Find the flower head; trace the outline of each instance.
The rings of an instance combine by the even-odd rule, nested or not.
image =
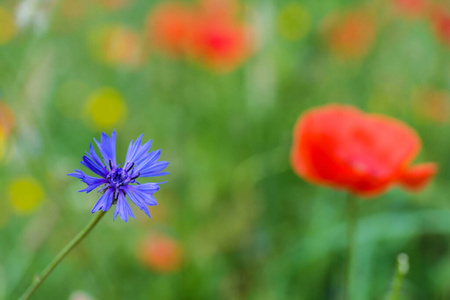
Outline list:
[[[137,179],[143,177],[154,177],[169,174],[163,171],[169,163],[164,161],[158,161],[161,152],[160,150],[149,152],[151,145],[151,140],[142,145],[142,140],[143,134],[139,136],[136,142],[131,141],[128,149],[124,166],[116,163],[116,154],[115,150],[116,138],[115,129],[110,137],[102,132],[101,143],[94,139],[102,156],[102,160],[97,154],[92,144],[80,163],[101,177],[92,177],[87,175],[80,170],[75,170],[76,172],[67,175],[78,178],[87,185],[86,189],[79,191],[88,193],[101,186],[101,189],[97,192],[102,192],[102,195],[91,211],[93,213],[99,210],[108,211],[114,203],[116,205],[114,216],[114,220],[119,213],[120,218],[126,222],[129,216],[135,218],[126,199],[127,195],[135,205],[142,210],[150,217],[149,211],[147,206],[153,206],[157,204],[153,194],[159,190],[159,183],[146,183],[140,184]]]
[[[147,30],[149,38],[156,48],[163,51],[167,55],[175,57],[186,54],[186,46],[193,20],[192,12],[190,7],[184,4],[176,2],[166,2],[157,6],[150,14],[147,19]]]
[[[253,53],[253,40],[250,26],[236,16],[237,12],[240,8],[235,1],[228,0],[204,0],[200,4],[195,13],[196,18],[191,30],[189,42],[188,46],[190,55],[196,60],[215,71],[224,72],[232,71],[245,61]]]
[[[445,45],[450,46],[450,8],[438,5],[432,9],[431,14],[431,21],[435,34],[439,41]]]
[[[377,26],[375,19],[371,13],[367,11],[358,9],[331,15],[326,18],[323,27],[325,40],[333,55],[340,59],[347,60],[363,58],[370,50],[376,36]]]
[[[211,19],[200,15],[193,29],[189,47],[192,56],[196,59],[214,70],[225,72],[233,70],[242,63],[251,54],[251,44],[249,36],[249,30],[246,26],[231,20],[219,19]]]
[[[391,0],[391,3],[398,14],[408,18],[412,18],[421,17],[426,11],[428,4],[428,0]]]
[[[145,238],[138,249],[138,257],[146,266],[153,270],[163,273],[168,273],[176,271],[181,267],[183,259],[183,249],[179,242],[169,236],[162,234],[154,234],[156,235],[149,236]]]
[[[417,190],[424,186],[433,176],[437,170],[436,166],[431,163],[420,164],[413,167],[409,166],[420,150],[421,144],[417,134],[404,123],[384,116],[363,113],[354,107],[341,105],[328,105],[305,112],[299,119],[294,130],[294,141],[291,152],[291,161],[293,168],[297,174],[309,181],[319,184],[347,190],[355,194],[363,196],[374,196],[380,194],[393,184],[399,184],[411,190]]]

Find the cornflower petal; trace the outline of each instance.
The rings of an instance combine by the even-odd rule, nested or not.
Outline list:
[[[165,169],[169,163],[170,162],[160,161],[151,166],[152,167],[146,168],[147,169],[141,171],[140,177],[152,177],[161,176],[169,174],[168,172],[160,172]]]
[[[127,195],[135,205],[143,211],[151,218],[151,216],[149,210],[145,201],[141,196],[137,194],[135,195],[130,191]]]
[[[94,213],[101,209],[104,211],[108,211],[111,206],[113,202],[113,194],[112,190],[108,189],[100,198],[93,208],[91,212],[92,213]]]
[[[87,188],[79,191],[80,192],[84,192],[88,193],[95,189],[101,185],[107,183],[107,180],[103,178],[98,178],[89,176],[85,174],[80,170],[74,170],[78,173],[71,173],[66,175],[71,176],[83,180],[81,181],[85,183],[89,186]]]
[[[126,156],[125,164],[126,164],[133,161],[140,147],[143,135],[144,134],[141,134],[136,141],[135,143],[133,139],[131,142],[130,142]]]
[[[104,133],[102,133],[101,139],[101,143],[94,139],[103,157],[104,161],[108,167],[111,161],[112,167],[113,168],[117,167],[116,166],[116,155],[115,151],[116,137],[116,131],[114,130],[110,138]]]
[[[83,161],[81,162],[80,163],[98,175],[103,177],[107,175],[107,171],[101,167],[99,166],[94,162],[87,156],[83,156]]]
[[[145,169],[149,167],[160,158],[161,150],[156,150],[158,151],[153,151],[144,156],[139,160],[135,162],[135,169],[137,172],[141,172]]]
[[[126,200],[126,199],[122,192],[119,192],[118,198],[114,215],[114,221],[118,213],[123,222],[124,221],[127,222],[128,218],[128,216],[132,216],[130,217],[134,218],[134,216],[128,203]]]
[[[128,190],[139,200],[144,202],[147,205],[153,206],[157,205],[156,199],[153,197],[153,193],[157,192],[158,191],[160,187],[158,184],[154,183],[144,183],[146,184],[142,184],[133,186],[128,186]],[[131,196],[129,194],[130,198],[131,200]]]
[[[135,164],[139,164],[141,161],[145,160],[147,156],[151,155],[152,152],[148,153],[147,153],[150,149],[152,142],[151,138],[149,141],[140,147],[137,154],[136,155]]]
[[[106,167],[98,156],[91,142],[90,144],[90,152],[88,152],[86,151],[87,156],[100,168],[103,170],[103,174],[105,174],[101,176],[106,176],[108,172],[106,168]]]

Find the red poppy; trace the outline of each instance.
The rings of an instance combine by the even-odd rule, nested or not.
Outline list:
[[[450,9],[446,8],[442,5],[443,6],[436,6],[432,11],[431,16],[431,20],[434,31],[438,39],[445,45],[450,46]]]
[[[309,181],[321,185],[326,185],[346,190],[361,196],[374,196],[380,194],[394,184],[400,184],[410,190],[422,189],[437,171],[436,164],[429,163],[410,167],[411,161],[415,158],[421,148],[421,143],[416,133],[404,123],[384,116],[364,113],[354,107],[342,105],[328,105],[323,107],[310,110],[303,114],[297,122],[294,132],[294,141],[291,152],[291,161],[293,168],[297,174]]]
[[[8,135],[11,131],[15,124],[15,116],[13,112],[9,106],[5,103],[4,102],[0,102],[0,133],[3,137]]]
[[[372,14],[363,10],[356,10],[343,13],[345,14],[332,15],[326,18],[324,25],[325,40],[332,53],[339,58],[343,59],[360,58],[366,55],[370,49],[374,41],[376,34],[376,26],[375,19]]]
[[[406,17],[413,18],[422,16],[426,12],[427,4],[427,0],[391,0],[392,5],[393,5],[395,10],[400,14]]]
[[[245,27],[228,21],[210,22],[212,20],[202,20],[197,22],[192,37],[190,47],[190,52],[195,58],[212,68],[221,71],[228,71],[235,68],[238,65],[247,57],[250,51],[248,40],[248,34]]]
[[[428,121],[439,123],[448,123],[450,120],[450,93],[443,90],[428,89],[417,93],[419,94],[415,97],[414,106],[416,112],[419,117],[424,118]]]
[[[146,264],[149,268],[159,272],[172,272],[177,270],[180,268],[182,261],[182,249],[178,242],[170,237],[162,234],[158,234],[149,237],[143,241],[139,249],[139,253],[138,253],[140,260]]]
[[[186,47],[192,26],[193,17],[191,9],[187,5],[176,2],[165,2],[154,9],[147,19],[147,31],[150,39],[153,45],[161,50],[165,53],[174,56],[179,56],[185,54]]]
[[[189,49],[190,53],[195,59],[216,70],[223,71],[229,71],[235,68],[247,58],[251,52],[251,40],[249,27],[236,18],[237,7],[235,2],[231,1],[217,0],[207,0],[201,2],[195,13],[195,21],[191,33],[189,44]]]
[[[236,17],[240,10],[240,8],[237,2],[232,0],[200,0],[198,4],[198,11],[204,16],[208,15],[211,18],[228,19],[232,19]]]

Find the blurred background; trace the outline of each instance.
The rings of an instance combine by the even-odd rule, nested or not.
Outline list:
[[[289,164],[292,130],[298,116],[308,108],[335,102],[355,105],[368,112],[380,113],[401,119],[417,130],[424,144],[418,161],[434,161],[440,165],[440,173],[426,190],[413,195],[396,188],[375,199],[360,202],[355,271],[357,282],[353,288],[356,300],[383,299],[390,289],[398,253],[409,254],[411,270],[405,279],[401,299],[450,299],[450,170],[450,56],[450,3],[446,0],[371,0],[363,1],[321,0],[238,1],[226,0],[166,1],[130,0],[0,0],[0,194],[0,299],[15,299],[25,290],[32,278],[92,217],[90,212],[99,195],[77,193],[85,185],[65,174],[83,168],[79,163],[92,138],[117,129],[118,160],[123,161],[129,141],[144,132],[144,139],[153,139],[153,149],[162,149],[162,159],[169,162],[167,181],[156,195],[159,205],[151,208],[152,220],[133,206],[136,218],[125,223],[109,212],[86,240],[62,262],[35,295],[36,299],[344,299],[346,193],[312,185],[295,176]]]

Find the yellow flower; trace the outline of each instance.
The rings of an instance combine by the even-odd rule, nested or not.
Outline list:
[[[3,7],[0,6],[0,45],[6,44],[11,41],[11,40],[14,36],[16,32],[16,26],[14,22],[14,18],[10,12]]]
[[[35,179],[31,177],[27,176],[23,176],[15,179],[9,186],[8,191],[9,198],[11,205],[13,209],[17,214],[24,215],[30,214],[34,212],[39,206],[43,200],[44,196],[44,192],[42,187],[39,182]]]
[[[301,39],[306,36],[306,35],[309,30],[311,21],[309,13],[304,6],[298,3],[292,3],[285,6],[281,11],[278,17],[278,31],[280,35],[284,38],[292,41],[296,41]]]
[[[107,87],[103,87],[93,92],[88,98],[85,105],[85,112],[90,122],[100,129],[107,129],[116,126],[126,118],[127,112],[127,106],[121,94],[115,89]]]

